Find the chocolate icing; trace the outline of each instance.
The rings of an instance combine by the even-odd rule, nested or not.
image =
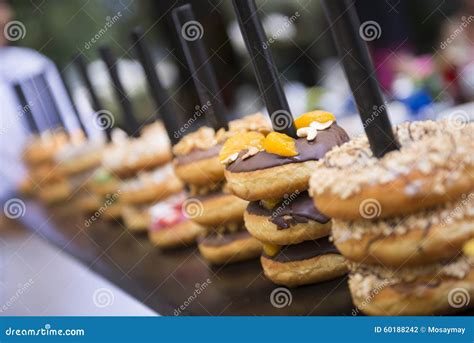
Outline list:
[[[221,143],[216,145],[206,150],[194,150],[187,154],[183,155],[177,155],[175,158],[177,165],[183,165],[191,163],[196,161],[218,156],[219,153],[222,147]]]
[[[206,237],[201,237],[203,238],[198,239],[198,243],[202,245],[209,246],[217,247],[225,245],[241,239],[246,239],[252,236],[245,230],[243,231],[238,231],[233,233],[229,233],[221,234],[214,233]]]
[[[283,246],[279,252],[275,256],[271,257],[264,253],[263,255],[267,258],[271,259],[277,262],[285,263],[286,262],[299,261],[312,258],[318,256],[326,254],[334,253],[339,254],[339,252],[332,242],[329,241],[329,237],[325,237],[315,240],[306,241],[298,244],[293,245]]]
[[[312,200],[307,191],[297,194],[297,197],[285,199],[280,202],[271,210],[267,209],[258,201],[250,202],[247,208],[248,213],[259,216],[267,217],[272,223],[276,225],[278,230],[287,229],[299,223],[306,223],[310,220],[323,224],[327,223],[330,219],[330,218],[321,213],[317,208],[315,208]]]
[[[315,140],[309,141],[305,138],[299,138],[295,140],[296,146],[299,155],[292,157],[281,156],[263,151],[259,152],[255,155],[244,160],[241,158],[247,151],[241,151],[236,161],[228,165],[226,169],[234,173],[247,172],[280,166],[291,163],[298,163],[313,160],[318,160],[324,157],[325,154],[335,146],[341,145],[349,140],[347,133],[335,123],[325,130],[319,131]]]

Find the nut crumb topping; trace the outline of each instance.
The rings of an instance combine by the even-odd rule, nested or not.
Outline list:
[[[207,150],[218,144],[222,143],[230,137],[238,133],[252,131],[260,132],[265,134],[271,131],[271,125],[267,118],[260,113],[256,113],[229,122],[228,124],[229,130],[219,129],[217,132],[213,129],[209,127],[203,127],[192,133],[185,135],[173,148],[173,152],[177,155],[185,155],[194,150]]]
[[[466,277],[474,265],[474,259],[465,257],[460,257],[454,261],[446,264],[439,263],[425,266],[410,268],[394,269],[390,269],[380,266],[369,266],[353,263],[349,263],[349,267],[351,271],[349,278],[349,286],[356,297],[361,298],[365,298],[370,297],[374,289],[379,291],[385,287],[398,284],[415,282],[417,279],[425,277],[433,281],[437,278],[445,277],[458,279],[460,280]]]
[[[394,134],[401,146],[400,150],[389,152],[381,160],[374,157],[365,134],[357,137],[339,147],[335,147],[327,153],[324,159],[318,162],[317,170],[313,175],[310,181],[310,194],[314,196],[329,190],[342,199],[346,199],[359,192],[367,185],[384,184],[415,171],[434,178],[435,192],[440,193],[445,192],[445,186],[461,177],[466,167],[472,167],[474,163],[474,123],[468,123],[463,127],[455,127],[446,120],[436,121],[406,122],[394,127]],[[407,195],[415,195],[421,186],[415,182],[408,185],[405,190]]]
[[[360,240],[367,233],[386,236],[395,235],[403,235],[412,230],[425,230],[434,225],[444,225],[448,226],[454,222],[474,218],[474,191],[473,193],[465,194],[456,201],[450,202],[429,210],[420,211],[410,215],[372,221],[368,220],[362,220],[350,221],[338,219],[333,219],[333,237],[336,242],[342,242],[351,239]]]

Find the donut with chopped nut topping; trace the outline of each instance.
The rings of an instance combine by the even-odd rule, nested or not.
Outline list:
[[[350,265],[351,273],[349,277],[349,287],[354,303],[358,309],[366,314],[379,316],[420,315],[434,315],[447,314],[466,310],[474,305],[474,262],[471,258],[462,256],[447,262],[414,268],[399,268],[392,270],[382,267],[359,265]]]
[[[393,267],[424,265],[451,258],[457,255],[466,241],[474,236],[474,192],[457,200],[429,210],[421,211],[410,215],[372,221],[365,220],[349,221],[337,219],[333,219],[332,235],[334,243],[342,254],[347,258],[355,262],[363,262],[367,264],[380,264]]]
[[[317,163],[310,181],[310,192],[317,207],[325,214],[331,217],[349,220],[387,218],[414,212],[436,206],[455,199],[474,190],[474,123],[468,123],[461,127],[455,126],[448,121],[429,121],[407,122],[394,127],[394,133],[401,146],[399,150],[389,152],[379,159],[373,156],[366,136],[362,135],[327,153],[324,159]]]

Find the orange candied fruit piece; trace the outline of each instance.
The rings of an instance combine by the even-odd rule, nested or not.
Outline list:
[[[276,132],[272,132],[268,134],[263,142],[263,147],[266,152],[282,156],[289,157],[298,155],[296,148],[295,140],[288,135]]]
[[[262,133],[258,132],[252,132],[248,132],[238,133],[228,139],[224,144],[221,150],[219,155],[219,159],[221,162],[225,160],[234,154],[251,147],[255,147],[262,151],[263,147],[263,142],[265,137]]]
[[[327,123],[325,122],[331,121],[335,121],[336,119],[334,115],[332,113],[320,110],[316,110],[314,111],[308,112],[302,115],[295,120],[295,125],[297,129],[299,129],[305,127],[309,127],[312,122]]]

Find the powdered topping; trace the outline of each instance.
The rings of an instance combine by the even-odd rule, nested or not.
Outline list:
[[[169,228],[172,226],[182,222],[186,219],[182,210],[182,205],[186,197],[184,193],[181,193],[170,197],[163,201],[161,201],[150,208],[149,212],[152,218],[152,222],[150,230],[153,231]]]
[[[129,140],[126,142],[116,145],[111,146],[104,154],[102,162],[105,167],[115,170],[124,167],[133,167],[138,162],[149,159],[167,152],[170,150],[170,144],[168,138],[164,132],[160,131],[155,127],[153,130],[149,131],[149,134],[143,135],[139,138],[134,140]],[[151,134],[152,131],[155,134]]]
[[[463,128],[453,126],[448,120],[438,121],[407,122],[394,127],[394,133],[401,146],[401,150],[389,152],[381,159],[374,158],[366,136],[362,135],[328,152],[323,160],[319,161],[317,169],[310,181],[311,195],[318,195],[328,190],[342,198],[346,199],[361,191],[365,185],[384,184],[413,172],[419,172],[424,175],[430,175],[436,186],[432,191],[443,194],[446,185],[458,179],[464,173],[463,168],[474,165],[474,138],[474,123],[468,123]],[[405,190],[407,195],[416,195],[421,186],[418,181],[407,186]]]
[[[173,148],[173,152],[177,155],[185,155],[195,150],[206,150],[211,148],[218,144],[221,144],[231,137],[238,133],[254,131],[266,134],[272,130],[269,121],[262,114],[258,113],[257,114],[249,115],[245,117],[231,121],[228,123],[229,130],[227,131],[221,129],[216,132],[215,130],[209,127],[203,127],[198,130],[183,137]]]
[[[56,162],[59,163],[68,161],[85,156],[89,154],[99,152],[104,146],[104,142],[99,140],[93,141],[87,141],[79,145],[75,144],[67,144],[61,147],[61,148],[58,152],[55,157]]]
[[[167,164],[164,166],[156,169],[152,171],[146,172],[140,172],[136,178],[123,182],[122,186],[123,190],[136,190],[144,187],[150,185],[158,184],[169,181],[173,178],[177,178],[174,172],[174,170],[171,164]]]
[[[361,240],[365,234],[373,234],[386,236],[395,235],[403,235],[412,230],[426,230],[435,225],[449,225],[457,221],[465,220],[474,218],[474,193],[470,193],[464,195],[456,201],[444,204],[436,208],[417,212],[407,216],[400,216],[388,219],[372,221],[366,220],[349,221],[337,219],[333,219],[333,237],[336,242],[342,242],[351,239]]]

